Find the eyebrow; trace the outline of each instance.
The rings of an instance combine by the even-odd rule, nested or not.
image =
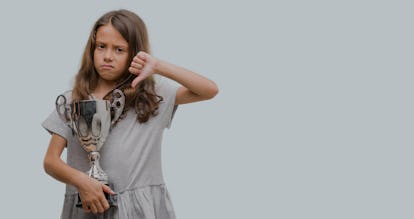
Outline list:
[[[127,48],[128,50],[128,45],[113,45],[116,47]],[[95,44],[102,44],[106,45],[106,43],[99,41],[95,41]]]

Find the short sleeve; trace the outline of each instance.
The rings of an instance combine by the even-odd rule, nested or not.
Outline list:
[[[72,135],[72,131],[69,126],[67,126],[64,122],[59,116],[55,108],[50,115],[41,123],[42,127],[46,129],[50,134],[55,134],[59,135],[67,140]],[[68,93],[67,91],[64,95],[67,97]],[[68,100],[70,100],[69,97]]]
[[[156,82],[157,94],[163,98],[163,99],[160,104],[162,104],[159,109],[161,110],[159,112],[161,115],[166,128],[170,128],[173,118],[178,107],[178,105],[175,105],[176,91],[177,93],[178,86],[174,84],[170,81],[166,79],[163,79]]]
[[[66,139],[66,140],[72,135],[72,131],[71,130],[61,119],[58,115],[56,110],[54,110],[47,118],[47,119],[43,121],[42,126],[44,128],[51,134],[57,134]]]

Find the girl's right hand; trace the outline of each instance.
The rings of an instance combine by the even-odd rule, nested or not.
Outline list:
[[[115,193],[106,185],[96,180],[85,175],[86,176],[81,182],[77,189],[78,189],[79,195],[82,202],[82,206],[85,212],[91,212],[95,214],[98,213],[102,213],[110,207],[104,195],[104,192],[114,195]]]

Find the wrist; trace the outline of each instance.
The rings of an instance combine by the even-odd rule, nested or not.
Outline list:
[[[89,178],[90,177],[86,175],[86,174],[82,172],[78,172],[78,174],[74,177],[73,178],[73,182],[71,184],[78,189],[80,189],[84,184],[85,186],[85,180],[88,180]]]
[[[153,68],[155,73],[161,75],[163,75],[162,64],[162,60],[153,58],[155,59],[154,66]]]
[[[170,65],[166,61],[162,60],[157,60],[157,61],[154,67],[156,73],[164,77],[171,78],[171,73],[172,73]]]

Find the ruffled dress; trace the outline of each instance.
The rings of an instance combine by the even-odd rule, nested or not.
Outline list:
[[[103,170],[107,173],[114,192],[117,207],[113,207],[101,214],[85,213],[82,208],[76,207],[78,192],[76,188],[71,185],[66,185],[66,190],[61,219],[79,219],[94,218],[101,219],[105,218],[112,219],[174,219],[175,215],[172,203],[167,189],[163,179],[161,160],[161,146],[164,129],[169,128],[176,109],[175,98],[177,87],[165,81],[156,82],[156,93],[164,98],[160,104],[157,116],[153,117],[147,122],[142,124],[137,122],[134,109],[129,110],[124,118],[120,120],[110,132],[100,152],[100,164]],[[61,120],[56,111],[53,111],[42,124],[46,130],[64,137],[67,141],[67,164],[85,173],[90,167],[89,160],[86,153],[81,146],[78,139],[72,133],[71,129]],[[66,92],[65,96],[70,100],[70,92]]]

